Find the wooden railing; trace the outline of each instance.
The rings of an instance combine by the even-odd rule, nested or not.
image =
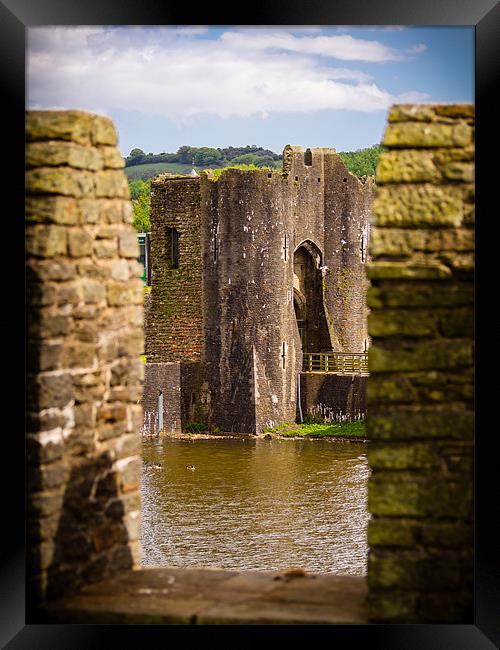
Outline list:
[[[368,353],[351,353],[330,352],[326,353],[303,353],[303,372],[317,372],[343,374],[368,374]]]

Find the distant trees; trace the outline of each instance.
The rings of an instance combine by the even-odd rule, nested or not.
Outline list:
[[[174,153],[145,154],[141,149],[134,148],[125,159],[126,167],[150,163],[179,163],[189,165],[194,164],[198,167],[224,167],[230,164],[254,164],[260,167],[264,166],[279,167],[281,159],[281,155],[255,145],[248,145],[244,147],[213,148],[209,147],[194,147],[183,145]]]
[[[151,228],[150,217],[150,201],[151,181],[136,180],[138,181],[130,181],[129,184],[134,214],[132,225],[139,232],[149,232]]]
[[[376,167],[380,153],[386,149],[381,145],[374,145],[370,147],[347,152],[339,152],[339,155],[350,172],[358,176],[371,175],[375,175]]]

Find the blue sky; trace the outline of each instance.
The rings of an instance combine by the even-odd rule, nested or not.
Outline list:
[[[28,29],[27,76],[27,103],[29,108],[89,110],[110,116],[118,127],[120,151],[126,156],[136,146],[147,152],[175,152],[181,145],[219,147],[255,144],[280,153],[287,143],[311,147],[334,147],[339,151],[353,150],[381,142],[389,105],[396,103],[474,102],[474,27],[302,27],[186,27],[84,26],[80,27],[37,27]]]

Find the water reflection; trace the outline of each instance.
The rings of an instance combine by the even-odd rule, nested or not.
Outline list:
[[[366,574],[367,550],[366,531],[369,514],[367,510],[367,483],[369,472],[364,445],[360,443],[341,443],[324,440],[308,441],[239,439],[190,441],[167,439],[144,439],[143,446],[142,496],[142,565],[215,566],[229,569],[276,570],[297,565],[314,572],[359,575]],[[195,465],[195,471],[187,470],[186,465]]]

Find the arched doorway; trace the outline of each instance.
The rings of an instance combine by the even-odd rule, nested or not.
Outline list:
[[[311,241],[305,241],[298,246],[294,253],[294,309],[303,352],[317,352],[332,348],[325,312],[323,297],[323,281],[321,269],[322,263],[322,254],[319,248]]]

